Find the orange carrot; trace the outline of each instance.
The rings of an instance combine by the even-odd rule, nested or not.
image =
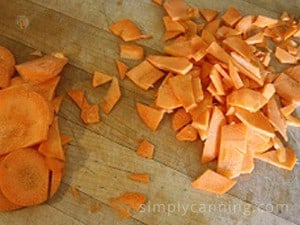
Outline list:
[[[55,96],[51,102],[52,108],[53,108],[55,113],[58,113],[61,107],[62,102],[63,100],[63,96],[57,96],[56,98]]]
[[[134,173],[132,174],[131,174],[127,177],[130,179],[134,181],[135,181],[143,183],[149,183],[150,181],[150,177],[148,173]]]
[[[142,157],[147,158],[153,159],[151,158],[153,158],[154,150],[154,145],[149,142],[150,141],[144,140],[143,140],[139,146],[137,150],[137,154]]]
[[[275,56],[279,61],[280,63],[285,64],[296,64],[297,62],[296,58],[292,55],[283,49],[279,47],[276,47]]]
[[[280,107],[280,111],[285,118],[292,114],[295,110],[297,108],[297,104],[292,104],[294,103],[290,104],[281,108]]]
[[[237,69],[233,64],[231,60],[229,62],[229,75],[235,88],[238,89],[242,88],[244,85],[244,84],[240,77]]]
[[[89,213],[93,214],[98,213],[101,209],[101,207],[99,203],[95,203],[90,207],[89,212]]]
[[[116,60],[116,64],[120,78],[121,80],[125,79],[126,74],[128,70],[128,68],[126,64],[118,60]]]
[[[67,92],[71,99],[75,102],[77,106],[81,109],[83,108],[83,102],[85,97],[84,96],[84,91],[78,90],[71,90]]]
[[[285,74],[283,73],[278,76],[279,77],[275,80],[274,84],[276,91],[277,94],[282,98],[290,102],[290,103],[294,103],[299,104],[300,102],[300,85],[299,83],[288,76]]]
[[[64,134],[61,134],[61,140],[62,146],[69,144],[72,140],[72,138],[71,137]]]
[[[74,199],[77,200],[81,197],[80,196],[78,189],[76,187],[72,187],[71,186],[70,191]]]
[[[247,149],[245,156],[244,154],[244,159],[242,163],[242,166],[240,172],[242,174],[247,174],[251,173],[254,169],[255,166],[254,161],[254,155],[255,153],[253,149]]]
[[[2,46],[0,46],[0,88],[5,88],[9,86],[10,84],[11,77],[13,76],[15,69],[15,60],[13,54],[6,48]]]
[[[138,45],[132,44],[121,44],[120,47],[120,56],[121,58],[137,60],[142,59],[144,56],[144,51],[142,47]]]
[[[121,206],[118,202],[116,198],[111,198],[109,203],[110,207],[114,209],[117,212],[120,219],[125,219],[131,217],[132,215],[129,210]]]
[[[231,189],[236,183],[236,181],[232,180],[221,175],[209,169],[208,169],[199,177],[194,181],[193,180],[192,186],[197,189],[217,194],[223,194]]]
[[[270,18],[265,16],[260,15],[258,16],[257,16],[255,21],[254,21],[253,25],[261,28],[268,27],[275,25],[278,21],[278,20]]]
[[[3,194],[1,190],[0,191],[0,211],[10,211],[22,208],[22,206],[17,205],[9,201]]]
[[[112,77],[106,74],[96,71],[95,71],[93,76],[92,85],[94,88],[106,83],[110,82],[112,79]]]
[[[60,77],[58,76],[53,78],[52,78],[46,81],[36,84],[28,84],[31,85],[31,90],[35,91],[36,92],[42,96],[48,101],[54,100],[53,99],[55,95],[55,91],[57,87],[60,80]]]
[[[230,57],[226,51],[216,42],[212,42],[209,46],[206,51],[217,59],[221,61],[221,62],[228,63],[230,59]]]
[[[94,104],[96,105],[91,105],[83,108],[81,111],[81,118],[85,124],[94,124],[99,122],[100,120],[99,112],[99,108],[98,104]]]
[[[44,158],[34,149],[27,148],[14,151],[4,158],[0,166],[0,187],[3,194],[9,201],[17,205],[23,206],[27,206],[34,205],[41,203],[47,200],[47,196],[49,175],[48,169],[45,164]],[[21,172],[22,176],[19,176]]]
[[[239,20],[235,27],[236,30],[243,33],[244,34],[248,32],[248,31],[252,26],[253,20],[253,16],[249,15],[250,16],[246,16],[242,18],[240,19],[242,20]]]
[[[118,80],[117,78],[113,78],[109,89],[107,92],[106,97],[105,95],[104,100],[102,104],[102,108],[103,112],[107,114],[110,113],[113,108],[120,99],[121,95],[121,93]]]
[[[168,0],[163,3],[163,6],[167,13],[172,19],[172,20],[177,21],[183,19],[187,19],[188,17],[189,6],[182,0]]]
[[[176,138],[180,141],[191,141],[189,142],[196,141],[198,138],[198,134],[197,130],[191,125],[189,124],[187,125],[183,128],[176,134]]]
[[[136,192],[127,192],[121,195],[122,196],[117,197],[117,200],[133,209],[137,211],[139,211],[143,204],[147,201],[147,197],[143,194]]]
[[[49,198],[53,197],[54,195],[58,190],[62,180],[63,174],[61,171],[53,171],[49,174],[51,174],[51,186],[49,186]]]
[[[240,37],[236,36],[229,36],[231,37],[227,37],[223,42],[228,48],[236,52],[247,59],[253,58],[252,57],[252,52],[250,46],[243,40]]]
[[[190,114],[186,112],[183,108],[179,108],[174,114],[172,117],[172,127],[174,131],[177,131],[192,121],[192,118]]]
[[[241,14],[238,12],[236,8],[232,7],[228,9],[222,17],[222,20],[227,24],[232,27],[242,18]]]
[[[152,0],[152,2],[158,5],[162,5],[163,1],[164,0]]]
[[[165,28],[167,32],[176,32],[183,33],[185,32],[185,28],[181,23],[177,21],[173,21],[169,16],[165,16],[164,18],[163,16],[163,20]]]
[[[156,109],[146,105],[139,103],[138,104],[137,102],[136,107],[138,114],[141,119],[145,124],[148,127],[153,131],[157,130],[158,127],[160,123],[163,118],[164,112],[161,110]]]
[[[213,20],[217,17],[218,13],[216,10],[210,9],[200,9],[200,11],[199,9],[200,13],[204,19],[208,22],[212,21]]]

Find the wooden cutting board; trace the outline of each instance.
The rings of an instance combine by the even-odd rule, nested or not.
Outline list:
[[[88,224],[149,224],[205,224],[209,225],[234,224],[279,224],[300,224],[300,200],[299,187],[300,170],[299,163],[291,173],[257,161],[253,174],[241,176],[237,185],[227,194],[220,196],[197,191],[191,188],[191,181],[207,168],[198,162],[202,143],[183,143],[176,141],[174,133],[170,126],[170,118],[166,116],[157,132],[151,132],[141,122],[135,112],[135,102],[151,103],[154,97],[154,91],[144,92],[127,80],[123,80],[121,84],[123,98],[108,117],[101,113],[102,123],[95,125],[86,126],[79,120],[79,111],[66,95],[59,117],[60,126],[63,133],[71,136],[73,140],[67,149],[67,167],[65,176],[59,192],[47,204],[10,213],[0,213],[0,224],[31,224],[73,224],[77,225]],[[95,69],[116,76],[115,61],[118,57],[120,40],[107,31],[108,25],[120,19],[130,18],[140,26],[145,33],[154,35],[154,39],[140,42],[148,54],[162,52],[163,23],[161,19],[165,12],[149,0],[88,0],[84,1],[76,0],[69,1],[57,0],[0,0],[0,43],[13,51],[19,63],[30,58],[29,53],[36,49],[46,52],[64,51],[71,61],[64,71],[58,93],[64,96],[67,90],[79,88],[86,91],[89,101],[100,104],[108,88],[107,85],[95,89],[91,87],[91,74]],[[260,14],[277,17],[281,11],[286,11],[296,16],[300,16],[300,0],[213,0],[189,0],[188,2],[195,7],[212,8],[223,11],[230,6],[236,6],[243,14]],[[126,191],[135,191],[147,194],[149,200],[143,212],[135,213],[129,220],[119,221],[109,205],[109,199]],[[138,142],[145,137],[156,145],[154,160],[144,160],[135,155]],[[148,185],[135,183],[127,179],[127,175],[133,172],[150,172],[152,182]],[[290,139],[299,156],[299,129],[290,129]],[[90,206],[98,202],[101,206],[101,211],[96,214],[89,214]],[[80,194],[79,200],[75,200],[70,193],[70,187],[76,187]],[[22,29],[16,25],[20,19],[27,19],[29,24]],[[136,62],[125,61],[132,67]]]

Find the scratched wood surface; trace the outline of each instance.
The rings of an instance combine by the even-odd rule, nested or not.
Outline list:
[[[227,194],[219,196],[196,191],[191,188],[190,182],[208,167],[199,165],[199,156],[201,152],[202,143],[185,143],[177,142],[171,129],[169,117],[164,119],[158,131],[154,133],[148,130],[140,121],[135,112],[135,102],[151,103],[154,91],[145,92],[137,88],[127,79],[121,82],[122,99],[117,106],[108,117],[101,113],[102,122],[96,125],[84,126],[79,118],[79,111],[66,96],[59,117],[62,132],[71,136],[73,140],[67,150],[67,170],[60,189],[53,199],[43,205],[10,213],[0,213],[0,224],[25,224],[29,225],[42,224],[138,224],[208,224],[266,224],[300,224],[300,179],[300,165],[296,166],[292,173],[258,162],[253,174],[241,176],[237,185]],[[0,44],[8,47],[16,56],[18,63],[30,59],[29,55],[35,48],[45,52],[64,51],[70,59],[70,64],[65,68],[57,94],[65,95],[66,91],[75,88],[81,88],[85,90],[90,101],[100,104],[109,86],[91,89],[91,72],[98,70],[117,76],[115,61],[118,57],[118,45],[122,42],[108,32],[107,26],[115,21],[124,18],[130,18],[140,26],[145,33],[154,35],[153,40],[140,41],[147,53],[157,53],[162,51],[163,25],[161,19],[165,12],[149,0],[123,0],[122,6],[116,0],[74,0],[70,1],[58,0],[0,0]],[[284,10],[296,16],[300,16],[300,0],[294,0],[246,0],[204,0],[200,1],[188,0],[191,5],[199,7],[213,8],[223,11],[233,4],[244,14],[261,14],[276,17]],[[129,220],[119,221],[109,205],[109,199],[126,191],[136,191],[147,194],[149,201],[142,212],[136,213]],[[156,145],[154,160],[144,160],[136,156],[135,151],[141,138],[147,138]],[[150,185],[138,184],[127,179],[127,175],[133,172],[150,172],[152,181]],[[291,128],[289,134],[291,141],[299,156],[300,147],[299,130]],[[21,15],[27,17],[30,25],[25,29],[19,29],[15,23]],[[96,202],[100,202],[101,210],[98,214],[89,214],[89,208]],[[69,191],[70,186],[77,187],[80,193],[80,199],[75,201]],[[136,62],[125,61],[132,67]]]

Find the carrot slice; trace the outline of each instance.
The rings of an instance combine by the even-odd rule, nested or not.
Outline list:
[[[296,155],[293,150],[288,147],[286,149],[286,161],[284,162],[280,162],[278,159],[277,154],[277,150],[271,150],[267,152],[260,154],[255,154],[255,158],[268,163],[272,165],[276,166],[280,168],[288,170],[292,170],[294,167],[297,161],[297,159]]]
[[[174,94],[181,103],[187,112],[188,111],[194,107],[196,106],[195,96],[194,95],[192,83],[192,79],[191,75],[178,75],[169,79],[170,84]]]
[[[259,15],[254,22],[253,25],[261,28],[268,27],[270,27],[278,23],[278,20],[277,19],[273,19],[265,16]]]
[[[176,138],[180,141],[191,141],[189,142],[196,141],[198,138],[198,134],[197,130],[191,125],[189,124],[187,125],[183,128],[176,134]]]
[[[163,77],[164,77],[165,74],[161,71],[157,69],[150,63],[146,60],[144,61],[132,69],[128,72],[125,74],[129,77],[128,78],[132,80],[136,85],[145,90],[147,90],[151,87],[153,87],[154,83],[155,83]]]
[[[117,197],[117,201],[118,200],[122,203],[137,211],[139,211],[143,204],[147,201],[147,197],[143,194],[136,192],[127,192],[121,195],[122,196]]]
[[[156,109],[146,105],[139,103],[137,103],[136,106],[137,111],[139,116],[141,119],[145,124],[145,125],[153,131],[157,130],[158,127],[160,123],[163,118],[164,112],[161,110]]]
[[[163,0],[152,0],[152,2],[156,4],[161,6],[163,2]]]
[[[13,76],[15,69],[15,60],[13,54],[6,48],[2,46],[0,46],[0,88],[5,88],[9,86],[10,84],[11,77]]]
[[[107,114],[110,113],[113,108],[119,100],[121,96],[121,93],[118,80],[117,78],[113,78],[111,84],[102,104],[102,108],[103,112]]]
[[[238,22],[235,27],[236,30],[243,33],[244,34],[248,32],[252,26],[253,22],[253,19],[254,17],[250,15],[244,17],[240,20]]]
[[[53,99],[51,102],[52,108],[53,108],[55,113],[58,113],[61,107],[62,102],[63,100],[63,96],[58,96],[54,98]]]
[[[10,211],[22,208],[22,206],[17,205],[9,201],[3,194],[1,190],[0,191],[0,211]]]
[[[300,119],[296,117],[290,115],[288,116],[287,117],[286,123],[288,126],[299,127],[300,127]]]
[[[242,123],[237,124],[232,124],[223,126],[221,130],[220,151],[219,150],[218,161],[217,172],[231,179],[236,177],[240,175],[245,156],[247,149],[247,136],[248,130],[247,126]]]
[[[275,80],[274,84],[276,91],[277,94],[282,98],[291,103],[300,104],[300,85],[299,83],[288,76],[285,74],[283,73],[278,76],[279,77]]]
[[[272,147],[273,145],[270,137],[269,137],[258,132],[251,128],[248,129],[247,148],[248,150],[252,150],[256,153],[262,153],[266,151]]]
[[[204,29],[206,31],[212,34],[213,35],[215,35],[220,26],[221,23],[221,19],[216,19],[208,23],[207,24]]]
[[[118,60],[116,60],[116,64],[120,78],[121,80],[125,79],[126,74],[128,70],[128,68],[126,64]]]
[[[264,39],[264,33],[262,32],[258,32],[258,33],[246,39],[245,41],[248,45],[252,45],[256,44],[263,43]]]
[[[278,161],[282,163],[286,162],[286,149],[285,147],[281,141],[276,135],[273,139],[272,138],[274,148],[278,151],[277,152]]]
[[[62,146],[59,129],[57,116],[56,119],[55,117],[51,126],[50,126],[47,140],[41,143],[38,149],[38,152],[45,156],[50,157],[56,158],[62,160],[66,159],[65,158],[64,153]]]
[[[25,83],[26,83],[23,79],[23,78],[19,76],[14,76],[11,80],[10,82],[10,86],[14,86],[21,85]]]
[[[47,168],[53,172],[62,172],[64,171],[64,167],[65,163],[63,160],[60,160],[56,158],[49,157],[45,157],[45,159],[44,157],[45,163],[47,167]]]
[[[111,198],[109,203],[111,208],[113,208],[117,212],[120,219],[125,219],[131,217],[132,215],[128,209],[126,209],[118,204],[118,203],[117,199],[113,198]]]
[[[230,59],[230,57],[226,51],[216,42],[212,42],[209,46],[206,51],[217,59],[224,63],[228,64],[228,63]]]
[[[260,69],[258,67],[247,61],[248,60],[240,56],[234,52],[231,52],[231,55],[233,59],[237,62],[243,67],[250,72],[256,77],[260,79],[261,78]]]
[[[241,15],[236,8],[232,7],[230,7],[225,13],[222,17],[222,20],[228,25],[232,27],[243,17]]]
[[[239,75],[237,68],[233,65],[232,61],[230,59],[229,64],[229,75],[235,88],[238,89],[242,88],[244,85],[244,84],[240,76]]]
[[[28,84],[30,85],[32,90],[36,92],[42,96],[48,101],[54,100],[53,99],[55,95],[55,91],[59,83],[60,79],[60,77],[58,76],[53,78],[52,78],[46,81],[36,84]]]
[[[270,137],[274,137],[275,136],[274,131],[274,129],[268,120],[268,118],[264,116],[262,112],[259,111],[255,112],[252,113],[246,110],[239,108],[236,107],[235,110],[235,115],[245,124],[258,132],[262,133],[262,134]]]
[[[281,135],[286,141],[288,140],[286,127],[287,127],[285,119],[283,115],[281,114],[278,102],[275,98],[276,97],[272,97],[267,104],[266,111],[267,111],[267,115],[269,119],[270,122],[273,126]]]
[[[254,155],[255,153],[253,149],[247,149],[245,156],[244,154],[244,159],[242,163],[242,166],[240,172],[242,174],[247,174],[251,173],[254,169],[255,166],[254,161]]]
[[[99,112],[99,108],[98,104],[94,104],[96,105],[92,105],[84,107],[81,111],[81,118],[85,124],[94,124],[99,122],[100,120]],[[103,110],[105,113],[104,109]]]
[[[69,144],[72,140],[73,139],[69,136],[64,134],[61,134],[61,140],[62,146]]]
[[[236,183],[236,181],[232,180],[213,171],[209,169],[208,169],[199,177],[194,181],[193,180],[192,186],[197,189],[217,194],[223,194],[230,190]]]
[[[71,90],[67,92],[68,94],[71,98],[76,104],[78,107],[78,108],[82,109],[83,107],[84,91],[78,90]]]
[[[94,88],[102,85],[103,84],[110,82],[113,78],[110,76],[101,72],[95,71],[93,76],[92,85]]]
[[[218,16],[218,12],[216,10],[210,9],[199,9],[200,13],[204,19],[208,22],[212,21],[213,20]]]
[[[275,53],[275,57],[279,60],[280,63],[285,64],[296,64],[297,62],[296,58],[292,55],[283,49],[279,47],[276,47]]]
[[[177,21],[183,19],[187,19],[188,17],[188,13],[189,7],[184,1],[180,0],[168,0],[163,3],[163,6],[167,13],[172,19],[172,20]]]
[[[127,177],[130,179],[134,181],[135,181],[143,183],[149,183],[150,181],[150,177],[148,173],[134,173],[132,174],[131,174]]]
[[[151,55],[147,57],[147,60],[152,64],[159,69],[181,74],[186,74],[192,69],[193,65],[190,61],[183,57],[173,57],[165,56]]]
[[[22,64],[16,65],[16,69],[21,76],[25,81],[30,81],[34,83],[40,83],[50,79],[58,75],[62,70],[68,61],[68,59],[61,53],[55,53],[51,55],[47,55],[37,59],[23,63]]]
[[[27,206],[34,205],[41,203],[47,200],[47,196],[49,175],[48,168],[46,167],[44,159],[36,150],[27,148],[14,151],[4,158],[0,166],[0,187],[4,195],[8,200],[17,205],[23,206]]]
[[[166,41],[170,40],[177,37],[181,34],[181,32],[175,31],[169,31],[165,32],[165,33],[163,37],[163,40]]]
[[[290,115],[296,110],[297,106],[297,104],[292,104],[294,103],[290,104],[281,108],[280,107],[280,111],[284,117],[288,117]]]
[[[124,41],[129,42],[127,41],[132,41],[136,40],[141,39],[145,36],[142,35],[142,33],[135,23],[128,19],[123,19],[125,20],[121,20],[113,24],[109,27],[109,30],[115,35],[121,37]]]
[[[199,77],[192,77],[192,83],[193,91],[196,103],[197,102],[199,102],[203,100],[204,96],[203,92],[202,87],[201,81]]]
[[[213,160],[218,157],[219,152],[220,136],[221,132],[221,128],[226,122],[224,115],[220,109],[216,106],[213,109],[213,110],[208,130],[208,134],[206,142],[204,143],[203,154],[202,152],[201,162],[203,163],[207,163]]]
[[[142,157],[151,159],[153,158],[154,150],[154,145],[149,142],[150,141],[144,140],[143,140],[139,146],[137,150],[137,154]]]
[[[48,128],[52,121],[52,116],[48,103],[44,99],[44,98],[35,92],[29,90],[25,87],[21,86],[15,86],[13,87],[7,88],[0,91],[0,122],[1,126],[0,133],[0,147],[1,145],[0,155],[1,155],[20,148],[31,146],[47,139]]]
[[[252,56],[252,52],[250,46],[243,40],[240,37],[236,36],[229,36],[231,37],[227,37],[223,42],[228,48],[236,52],[247,59],[250,60]]]
[[[167,32],[176,32],[183,33],[185,32],[185,28],[181,23],[177,21],[173,21],[169,16],[165,16],[164,18],[163,16],[163,20],[165,28]]]
[[[177,131],[192,121],[192,118],[190,114],[186,112],[183,108],[179,108],[181,109],[176,110],[172,117],[172,127],[174,131]]]
[[[134,44],[121,44],[120,47],[120,57],[122,58],[136,60],[142,59],[144,56],[144,51],[142,47],[138,45]]]
[[[290,67],[285,70],[284,73],[291,77],[293,79],[299,82],[300,82],[300,65],[295,65],[297,66]]]
[[[267,102],[267,100],[260,92],[247,88],[241,88],[243,89],[236,90],[230,93],[227,97],[227,104],[231,106],[236,106],[247,110],[251,112],[256,112],[262,108]]]
[[[222,80],[220,75],[216,69],[217,68],[213,67],[210,74],[210,78],[214,87],[215,87],[216,91],[216,95],[225,95],[225,91]]]

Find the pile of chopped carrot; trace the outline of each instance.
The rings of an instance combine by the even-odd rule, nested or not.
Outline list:
[[[182,0],[174,0],[156,1],[151,1],[162,7],[167,13],[162,19],[165,29],[163,40],[167,41],[164,50],[165,55],[153,55],[145,56],[141,45],[129,44],[120,45],[121,57],[131,59],[144,59],[141,63],[130,69],[122,62],[117,61],[117,66],[121,79],[127,77],[136,85],[145,91],[153,88],[155,83],[162,80],[155,96],[155,102],[151,105],[140,103],[136,104],[137,113],[145,125],[153,131],[157,130],[165,114],[172,114],[172,126],[179,141],[203,141],[204,145],[200,158],[201,163],[217,162],[215,170],[208,170],[201,175],[191,184],[194,188],[218,194],[223,194],[232,188],[236,182],[235,178],[243,174],[251,173],[255,167],[255,158],[284,169],[292,170],[297,160],[295,152],[288,146],[287,126],[300,127],[300,119],[295,116],[294,111],[300,103],[300,67],[299,63],[300,57],[300,21],[296,21],[294,17],[285,12],[277,19],[259,15],[242,16],[238,9],[231,7],[223,14],[213,9],[204,9],[192,8]],[[145,38],[141,31],[135,23],[127,19],[115,23],[109,28],[113,34],[119,36],[126,42]],[[148,142],[144,141],[137,153],[144,157],[152,157],[152,149]],[[276,71],[276,64],[284,64],[286,69],[282,71]],[[147,180],[141,175],[134,175],[130,179]]]
[[[55,53],[37,58],[34,60],[15,65],[15,59],[11,52],[7,49],[0,46],[0,121],[1,126],[0,133],[0,211],[8,211],[39,204],[52,197],[56,192],[61,182],[64,170],[65,156],[63,146],[69,142],[70,138],[65,135],[60,134],[57,116],[62,100],[62,96],[55,96],[55,91],[60,79],[59,75],[68,60],[62,53]]]

